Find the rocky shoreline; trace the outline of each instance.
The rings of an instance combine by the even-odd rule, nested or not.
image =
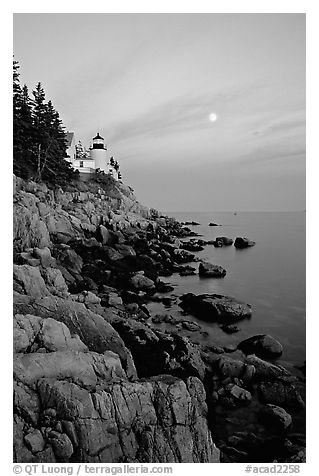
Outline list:
[[[200,345],[195,336],[203,331],[192,315],[219,323],[225,332],[236,333],[239,320],[253,317],[253,308],[231,297],[214,294],[177,296],[165,277],[178,273],[183,277],[197,272],[190,264],[200,260],[195,254],[206,246],[229,246],[234,242],[222,236],[213,243],[202,240],[188,227],[140,205],[129,187],[116,183],[111,192],[100,184],[81,184],[80,190],[49,190],[47,186],[15,178],[14,189],[14,437],[14,461],[19,462],[243,462],[265,461],[305,462],[305,436],[297,424],[304,411],[304,379],[275,363],[282,350],[282,345],[270,336],[255,336],[232,347],[224,348],[214,344]],[[200,275],[206,278],[222,278],[227,273],[222,267],[200,262]],[[168,310],[165,314],[153,313],[151,303],[162,302]],[[184,316],[178,319],[169,312],[173,302],[184,310]],[[239,247],[253,246],[254,242],[238,240]]]

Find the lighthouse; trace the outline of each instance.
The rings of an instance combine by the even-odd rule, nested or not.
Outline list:
[[[93,139],[93,144],[91,149],[90,150],[90,158],[94,161],[95,165],[95,169],[100,169],[100,170],[105,172],[106,174],[108,171],[108,165],[107,150],[105,146],[104,145],[104,141],[103,136],[102,138],[98,132],[97,134]]]

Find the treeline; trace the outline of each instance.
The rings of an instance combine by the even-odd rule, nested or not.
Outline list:
[[[36,87],[30,98],[27,85],[21,87],[19,76],[19,65],[17,61],[13,61],[13,173],[23,178],[46,182],[53,185],[62,185],[70,182],[76,175],[69,163],[65,160],[67,147],[66,136],[59,114],[54,108],[51,101],[46,102],[45,93],[40,81]]]

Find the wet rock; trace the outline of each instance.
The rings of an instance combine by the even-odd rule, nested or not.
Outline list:
[[[268,404],[260,410],[260,417],[263,422],[268,426],[281,430],[286,430],[290,426],[292,422],[292,416],[288,413],[282,408],[278,406],[270,404]]]
[[[238,345],[238,349],[242,350],[245,354],[254,354],[259,357],[266,358],[273,358],[278,357],[283,353],[283,348],[281,344],[275,339],[271,336],[262,334],[251,337],[242,341]]]
[[[252,314],[250,305],[237,300],[231,297],[217,294],[208,294],[196,295],[189,293],[182,296],[180,306],[186,311],[197,316],[198,318],[225,323],[235,322],[242,319],[249,318]]]
[[[220,266],[216,265],[206,262],[201,262],[199,265],[199,276],[206,277],[224,277],[226,274],[226,270]]]
[[[241,249],[251,247],[255,245],[256,244],[255,242],[244,237],[237,237],[235,240],[234,245],[237,249]]]

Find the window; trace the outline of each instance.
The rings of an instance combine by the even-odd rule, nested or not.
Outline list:
[[[81,160],[80,163],[80,167],[84,167],[83,162],[83,160]]]

